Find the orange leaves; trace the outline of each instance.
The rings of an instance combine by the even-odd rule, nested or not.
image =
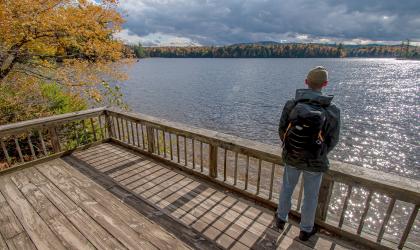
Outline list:
[[[0,87],[5,86],[14,88],[13,93],[20,93],[22,98],[16,105],[28,106],[34,102],[36,90],[46,83],[59,83],[67,91],[73,95],[98,103],[103,101],[104,90],[103,82],[112,82],[123,79],[125,75],[119,69],[118,63],[124,56],[124,47],[121,42],[113,39],[113,34],[121,29],[121,25],[124,21],[121,15],[117,10],[118,1],[112,0],[95,1],[91,0],[0,0]],[[9,95],[7,103],[14,106],[14,100]],[[35,103],[39,110],[44,110],[40,103]],[[0,102],[0,117],[2,111]]]
[[[65,51],[68,57],[87,58],[90,60],[119,60],[122,56],[122,43],[112,40],[112,35],[121,29],[121,25],[124,21],[116,9],[116,1],[104,1],[97,3],[91,1],[81,0],[76,1],[72,0],[14,0],[12,1],[0,1],[0,35],[0,46],[6,51],[19,45],[20,52],[25,52],[27,57],[34,56],[50,56],[58,51],[64,57],[63,51]]]
[[[98,91],[100,90],[95,89],[91,89],[88,91],[88,95],[89,94],[91,99],[99,103],[101,102],[103,98],[100,92]]]
[[[120,60],[123,56],[123,44],[119,41],[113,40],[112,34],[120,30],[123,19],[116,9],[116,1],[105,1],[97,2],[85,0],[14,0],[12,1],[0,1],[0,53],[0,66],[14,67],[15,63],[24,64],[30,64],[39,60],[47,60],[60,64],[67,59],[74,59],[85,60],[94,63],[114,62]],[[0,76],[0,81],[11,72],[4,70]],[[16,62],[5,64],[2,58],[10,58]],[[2,52],[6,56],[1,56]]]

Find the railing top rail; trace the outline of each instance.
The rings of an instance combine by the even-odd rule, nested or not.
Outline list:
[[[101,114],[106,111],[105,107],[98,108],[86,110],[70,113],[52,116],[14,123],[10,124],[2,125],[0,127],[0,136],[4,136],[13,134],[18,132],[23,131],[34,128],[47,127],[56,124],[60,124],[75,120],[93,116]]]
[[[260,159],[282,165],[281,152],[281,147],[266,144],[210,130],[199,128],[184,124],[170,121],[143,114],[122,111],[112,108],[106,110],[116,117],[122,117],[130,120],[152,125],[154,127],[203,141],[203,142],[222,147],[232,151],[249,155]],[[350,164],[336,161],[330,161],[330,169],[325,175],[333,180],[352,185],[358,185],[396,197],[400,200],[416,204],[420,204],[420,180],[413,179],[371,169],[364,168]]]

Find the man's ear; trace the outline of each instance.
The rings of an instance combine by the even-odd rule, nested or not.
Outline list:
[[[305,84],[308,85],[308,79],[305,79]]]
[[[322,87],[326,87],[328,85],[328,81],[325,81],[322,85]]]

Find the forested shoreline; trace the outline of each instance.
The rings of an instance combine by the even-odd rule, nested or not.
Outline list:
[[[401,46],[397,45],[345,45],[341,44],[335,45],[311,44],[295,44],[242,44],[216,47],[214,46],[192,47],[143,47],[140,45],[130,45],[130,46],[137,58],[152,57],[181,58],[330,58],[353,57],[391,58],[401,57]],[[418,47],[412,46],[409,49],[410,58],[418,58],[420,54]]]

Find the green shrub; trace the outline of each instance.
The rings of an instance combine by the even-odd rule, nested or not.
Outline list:
[[[83,109],[87,109],[87,103],[81,98],[74,94],[69,93],[64,90],[60,85],[53,83],[49,83],[47,84],[41,84],[41,94],[45,99],[45,103],[49,111],[53,114],[61,114],[66,113],[83,110]]]

